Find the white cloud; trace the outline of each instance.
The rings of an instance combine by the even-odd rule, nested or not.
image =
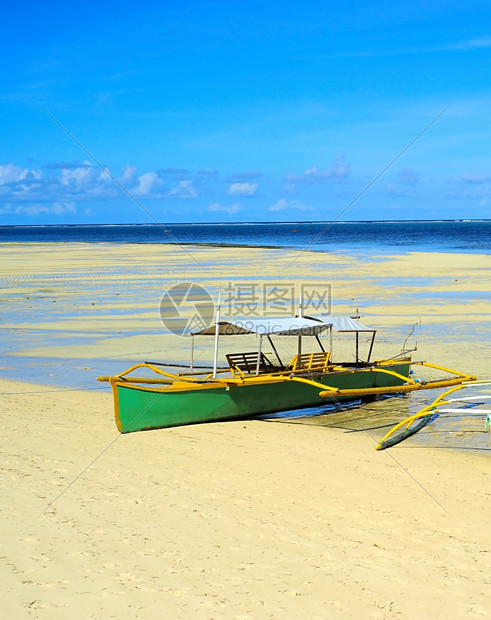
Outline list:
[[[22,168],[16,166],[12,164],[0,165],[0,195],[4,196],[6,200],[28,200],[35,195],[38,199],[42,186],[42,178],[43,174],[41,170]]]
[[[215,170],[206,168],[205,168],[198,171],[197,174],[199,177],[204,178],[210,180],[217,180],[219,177],[219,172]]]
[[[0,208],[0,214],[14,214],[31,216],[46,215],[60,215],[68,213],[73,214],[77,212],[76,206],[74,202],[55,202],[50,205],[48,204],[38,204],[34,203],[25,205],[15,204],[7,204],[3,207]]]
[[[304,205],[295,199],[288,201],[282,197],[273,205],[269,209],[269,211],[278,211],[289,210],[306,211],[313,210],[313,207],[311,207]]]
[[[251,170],[240,173],[236,173],[230,176],[230,183],[241,183],[259,178],[263,176],[263,173],[255,170]]]
[[[139,196],[147,196],[160,197],[158,191],[162,186],[163,182],[155,172],[148,173],[144,173],[138,177],[138,183],[135,187],[131,189],[131,192]],[[157,196],[154,194],[157,193]]]
[[[491,176],[477,173],[465,173],[460,176],[461,177],[450,179],[450,184],[451,186],[447,194],[453,197],[473,199],[478,199],[482,202],[487,200],[487,197],[491,196]]]
[[[489,183],[491,180],[491,176],[487,175],[472,173],[463,173],[460,178],[459,181],[466,184],[478,184]]]
[[[58,175],[52,174],[43,178],[43,184],[40,188],[39,196],[48,200],[55,197],[64,197],[68,199],[72,197],[76,196],[78,200],[86,200],[106,198],[112,198],[116,196],[119,191],[111,176],[109,169],[102,169],[101,167],[94,165],[89,161],[84,161],[81,165],[74,167],[61,169]]]
[[[0,165],[0,193],[5,194],[12,192],[24,192],[28,189],[29,185],[38,181],[42,178],[42,171],[34,169],[21,168],[12,164],[8,164],[4,165]]]
[[[61,170],[61,175],[59,180],[62,186],[64,186],[69,193],[73,194],[86,193],[100,195],[106,192],[108,184],[113,182],[110,178],[100,167],[93,165],[87,161],[80,166],[73,168]]]
[[[194,187],[191,180],[185,180],[179,182],[179,186],[169,191],[166,195],[167,198],[183,198],[187,199],[192,198],[196,198],[198,195],[198,193]]]
[[[221,205],[221,204],[217,202],[212,204],[207,208],[211,211],[216,212],[225,212],[231,214],[237,213],[241,210],[241,206],[239,204],[235,203],[229,206]]]
[[[183,178],[188,171],[172,168],[159,171],[150,171],[139,174],[136,167],[129,165],[124,166],[116,182],[108,169],[103,169],[87,160],[79,164],[67,163],[50,164],[40,169],[23,168],[9,163],[0,165],[0,196],[4,202],[18,202],[47,203],[61,201],[68,203],[75,199],[79,202],[115,198],[122,194],[118,183],[136,198],[159,199],[173,198],[192,199],[200,195],[207,183],[216,181],[218,173],[214,171],[201,171],[188,178]],[[255,186],[246,183],[242,188],[244,195],[253,195]]]
[[[468,50],[486,48],[491,48],[491,38],[477,38],[464,41],[451,45],[441,48],[444,50],[450,51],[455,50]]]
[[[321,170],[315,165],[308,169],[302,175],[297,175],[293,173],[287,173],[285,176],[289,187],[294,184],[304,184],[308,185],[327,184],[342,183],[346,182],[351,166],[344,161],[344,157],[341,153],[333,160],[333,164],[324,170]]]
[[[18,167],[12,164],[8,164],[4,165],[0,165],[0,186],[9,183],[14,183],[26,179],[40,179],[42,176],[42,171],[38,170],[23,168]]]
[[[242,182],[238,183],[231,183],[228,190],[229,195],[245,196],[250,197],[255,196],[258,188],[258,184],[246,182]]]
[[[137,168],[133,166],[129,165],[124,165],[122,174],[118,180],[124,186],[130,186],[134,185],[137,181],[137,175],[136,177]]]
[[[491,196],[491,175],[480,173],[471,173],[467,172],[455,177],[449,179],[450,188],[446,195],[454,197],[480,200],[480,203],[486,204],[487,200],[487,197]]]

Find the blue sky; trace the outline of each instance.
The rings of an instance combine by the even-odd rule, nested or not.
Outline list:
[[[0,97],[0,224],[122,223],[158,221],[174,222],[334,220],[489,218],[491,199],[491,5],[489,1],[336,2],[258,1],[105,2],[101,3],[21,2],[3,7],[0,28],[3,64]],[[406,146],[446,108],[445,112],[353,205],[346,207]],[[86,149],[87,153],[52,120],[43,107]],[[150,213],[151,217],[124,193],[119,183]],[[102,171],[89,152],[118,182]]]

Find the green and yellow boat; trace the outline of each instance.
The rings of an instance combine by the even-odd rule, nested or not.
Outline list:
[[[422,361],[415,362],[405,353],[390,359],[370,361],[376,332],[353,318],[346,316],[319,315],[308,317],[286,317],[221,321],[218,316],[215,324],[192,333],[194,351],[194,336],[214,336],[215,341],[213,366],[196,369],[192,358],[185,372],[174,373],[167,370],[174,365],[144,361],[115,376],[101,377],[97,380],[110,382],[113,391],[116,425],[122,433],[207,422],[247,418],[278,412],[360,400],[371,400],[383,395],[399,394],[418,390],[450,387],[475,378],[466,374]],[[227,366],[218,368],[219,339],[223,336],[257,335],[258,350],[226,354]],[[352,332],[355,337],[355,353],[353,362],[334,362],[331,355],[333,332]],[[289,363],[284,364],[271,337],[296,337],[298,344],[297,353]],[[432,368],[445,373],[443,378],[428,381],[410,378],[415,366]],[[359,338],[362,333],[371,334],[368,354],[365,361],[359,358]],[[302,353],[302,342],[308,336],[316,340],[319,351]],[[273,350],[266,355],[263,350],[264,338]],[[328,337],[329,343],[327,351],[325,345]]]

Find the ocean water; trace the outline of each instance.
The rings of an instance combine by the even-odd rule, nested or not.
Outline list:
[[[453,221],[349,222],[291,222],[285,223],[185,224],[67,225],[33,226],[0,226],[0,242],[28,242],[155,243],[233,245],[285,247],[318,251],[335,251],[350,250],[388,252],[428,251],[474,253],[488,253],[491,249],[491,220]]]

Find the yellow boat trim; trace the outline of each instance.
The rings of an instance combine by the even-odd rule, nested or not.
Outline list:
[[[424,384],[420,383],[415,383],[398,386],[377,387],[373,388],[353,389],[340,389],[335,392],[336,396],[364,396],[388,394],[404,393],[421,390],[443,388],[456,385],[462,383],[465,379],[460,377],[452,379],[428,382]],[[320,392],[320,396],[326,397],[330,397],[334,394],[328,391]],[[473,377],[468,376],[467,379],[471,379]]]
[[[473,381],[477,378],[474,376],[472,376],[465,373],[434,364],[427,362],[422,361],[420,362],[411,362],[412,365],[421,365],[429,368],[433,368],[439,370],[451,373],[464,378],[466,380]]]
[[[360,369],[359,371],[364,372],[377,372],[386,374],[391,375],[397,378],[401,379],[407,383],[413,384],[417,384],[417,382],[409,378],[408,377],[394,371],[388,370],[381,368],[368,368],[364,369]]]
[[[307,378],[291,376],[254,376],[243,379],[231,377],[224,380],[218,380],[203,382],[179,381],[179,379],[172,381],[161,379],[154,379],[136,378],[128,380],[122,379],[119,377],[100,377],[101,380],[108,380],[113,386],[133,387],[140,390],[158,392],[169,392],[213,389],[226,388],[230,386],[256,385],[260,385],[293,381],[307,384],[318,389],[335,391],[335,388],[331,388],[322,383]],[[156,387],[146,387],[151,385]]]
[[[156,392],[169,391],[183,391],[191,389],[203,389],[224,388],[234,385],[259,385],[290,381],[304,383],[321,390],[319,395],[323,397],[342,396],[365,396],[382,394],[401,393],[425,389],[443,388],[457,385],[467,381],[474,381],[475,377],[447,368],[425,362],[412,362],[408,358],[407,363],[425,366],[448,372],[458,376],[451,379],[419,383],[397,372],[379,367],[347,369],[341,366],[328,366],[321,374],[332,372],[351,374],[363,372],[376,372],[393,376],[403,381],[404,385],[396,386],[350,389],[339,389],[303,376],[297,376],[306,369],[287,370],[259,375],[246,375],[240,371],[240,375],[224,378],[214,378],[210,372],[201,378],[197,378],[201,373],[194,373],[190,375],[169,373],[149,363],[141,363],[133,366],[119,375],[110,377],[104,376],[98,377],[98,381],[109,381],[113,387],[118,385]],[[163,378],[126,377],[129,373],[140,368],[149,368]],[[389,365],[394,364],[394,360],[382,360],[375,363],[379,365]],[[218,372],[228,372],[229,368]]]

